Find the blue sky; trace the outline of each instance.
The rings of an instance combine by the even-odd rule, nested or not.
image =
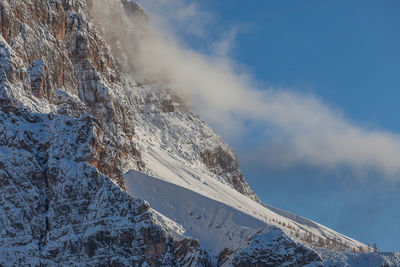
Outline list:
[[[381,127],[392,130],[400,130],[400,117],[394,115],[398,109],[398,101],[400,78],[400,34],[399,1],[310,1],[253,1],[247,5],[240,1],[216,1],[213,5],[222,21],[232,25],[244,25],[244,30],[237,37],[236,42],[237,46],[233,53],[237,60],[250,67],[259,80],[279,86],[290,87],[296,90],[312,91],[331,105],[341,108],[350,118],[367,125]]]
[[[141,2],[167,41],[163,43],[160,55],[152,69],[162,66],[159,70],[177,68],[167,73],[182,82],[183,88],[191,88],[187,93],[193,97],[197,109],[238,152],[241,166],[247,181],[264,202],[314,220],[365,243],[376,243],[384,251],[400,251],[400,161],[400,127],[397,104],[400,92],[400,1],[315,1],[288,1],[184,0],[152,0]],[[148,63],[153,58],[144,57]]]
[[[250,67],[252,72],[265,83],[313,93],[330,105],[340,109],[352,120],[367,127],[386,129],[395,132],[400,130],[399,102],[400,94],[400,1],[256,1],[246,4],[241,1],[218,1],[218,6],[214,6],[222,20],[232,25],[239,24],[246,25],[245,30],[237,36],[234,57],[240,62]],[[315,220],[332,228],[366,243],[376,242],[382,250],[393,250],[400,251],[400,185],[376,179],[382,173],[372,173],[361,180],[351,171],[341,170],[327,170],[305,166],[296,166],[288,168],[277,168],[261,166],[244,161],[241,165],[248,182],[265,202]],[[252,153],[241,146],[242,153]]]

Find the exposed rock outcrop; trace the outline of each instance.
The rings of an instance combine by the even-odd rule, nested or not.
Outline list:
[[[127,52],[138,48],[120,37],[129,33],[138,39],[148,34],[146,29],[149,18],[140,6],[129,0],[0,0],[0,6],[0,266],[210,266],[215,263],[222,266],[298,266],[311,263],[318,267],[323,258],[320,251],[311,245],[306,245],[278,227],[275,221],[261,232],[254,228],[246,227],[251,233],[244,238],[245,231],[229,232],[239,228],[219,229],[219,224],[215,226],[216,232],[224,236],[218,241],[234,236],[240,241],[240,246],[233,245],[222,251],[212,251],[217,257],[212,258],[203,248],[197,239],[185,235],[183,226],[152,209],[146,201],[127,195],[124,174],[131,169],[157,175],[157,166],[145,165],[158,157],[167,167],[169,163],[163,154],[186,168],[169,167],[179,176],[179,171],[195,170],[190,177],[200,184],[205,184],[202,174],[240,197],[243,203],[259,204],[259,200],[243,178],[235,153],[191,108],[180,92],[169,83],[135,79],[133,74],[141,71],[135,63],[135,56]],[[223,221],[230,220],[239,213],[228,205],[230,213],[223,212]],[[380,263],[391,257],[392,262],[400,262],[400,256],[379,255]],[[111,26],[98,19],[102,15],[116,17]],[[109,9],[95,8],[101,2],[111,4]],[[199,220],[201,216],[196,217],[191,211],[188,215],[194,220]],[[341,253],[339,262],[350,255]]]
[[[43,266],[64,265],[92,266],[181,265],[180,260],[202,266],[207,263],[207,255],[190,239],[185,243],[173,240],[153,218],[153,213],[145,201],[133,198],[124,192],[123,171],[132,168],[141,170],[144,166],[132,138],[134,134],[133,115],[129,107],[129,101],[121,84],[121,75],[102,36],[90,21],[85,1],[78,0],[1,1],[0,80],[0,218],[1,222],[0,239],[0,266]]]
[[[152,33],[148,24],[149,19],[140,6],[132,1],[107,0],[100,0],[93,4],[93,16],[104,32],[105,37],[112,47],[112,54],[118,59],[122,69],[129,74],[125,82],[132,104],[132,110],[136,113],[137,127],[146,124],[153,125],[156,129],[161,131],[166,138],[158,141],[164,146],[172,150],[179,150],[176,146],[184,146],[190,143],[192,147],[181,160],[195,162],[200,161],[211,172],[216,175],[216,179],[228,184],[241,193],[257,201],[258,198],[245,181],[242,173],[239,168],[237,157],[233,149],[227,144],[202,120],[192,110],[189,104],[179,94],[180,90],[167,81],[154,80],[150,81],[136,74],[141,72],[141,65],[136,63],[136,57],[141,49],[146,49],[145,42],[136,40],[151,39]],[[129,76],[140,77],[140,83],[129,84]],[[173,120],[179,118],[185,118],[185,126],[177,124]],[[107,5],[107,9],[101,8]],[[113,23],[105,23],[110,20]],[[174,141],[167,137],[173,137]]]

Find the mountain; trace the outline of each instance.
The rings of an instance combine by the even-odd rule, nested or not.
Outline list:
[[[133,1],[120,0],[1,0],[0,5],[1,25],[0,58],[0,266],[341,266],[400,266],[400,254],[374,252],[363,244],[319,224],[267,205],[263,205],[245,181],[234,152],[192,109],[172,82],[142,79],[134,54],[137,43],[124,41],[123,36],[128,34],[133,38],[147,38],[148,15]],[[112,25],[106,23],[104,17],[115,17]]]

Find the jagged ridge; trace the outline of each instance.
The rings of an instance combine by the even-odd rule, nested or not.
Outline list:
[[[211,128],[194,113],[169,84],[149,82],[139,83],[129,75],[136,71],[133,58],[126,58],[126,49],[131,49],[130,44],[118,42],[125,31],[111,32],[107,25],[93,24],[99,14],[94,5],[102,1],[66,0],[10,1],[2,0],[0,4],[2,37],[0,41],[0,192],[0,219],[3,227],[0,231],[0,264],[7,266],[75,265],[80,266],[147,266],[207,266],[211,264],[246,266],[289,263],[285,255],[289,255],[293,266],[314,262],[318,265],[329,259],[335,262],[329,251],[316,251],[312,245],[305,245],[276,223],[261,221],[266,225],[263,233],[252,230],[251,241],[242,239],[243,245],[240,249],[231,247],[211,253],[220,255],[217,262],[212,261],[197,240],[183,232],[175,232],[179,225],[150,208],[147,202],[130,196],[125,192],[124,173],[133,169],[160,177],[180,175],[187,185],[213,183],[240,200],[236,205],[247,203],[257,206],[258,198],[246,183],[239,169],[235,153]],[[124,15],[137,14],[146,17],[145,13],[133,1],[110,1],[116,8],[109,11],[122,18],[120,29],[131,29],[129,25],[145,28],[142,21]],[[387,255],[379,257],[379,262],[395,262],[397,256]],[[323,231],[339,238],[345,238],[330,230]],[[248,216],[252,209],[247,210],[234,206]],[[266,216],[263,211],[253,216]],[[160,160],[173,166],[159,164]],[[349,257],[340,252],[338,257]],[[270,247],[271,240],[278,245]]]
[[[132,114],[129,110],[127,98],[120,82],[121,78],[106,43],[89,19],[85,1],[4,1],[0,2],[2,38],[0,42],[1,76],[0,152],[1,192],[0,216],[3,228],[0,233],[0,264],[7,266],[77,265],[114,266],[129,266],[146,263],[152,266],[167,265],[179,265],[181,261],[207,266],[207,259],[194,240],[174,241],[156,222],[153,213],[146,202],[131,197],[123,191],[124,187],[123,172],[125,168],[142,169],[140,156],[131,140],[134,133]]]

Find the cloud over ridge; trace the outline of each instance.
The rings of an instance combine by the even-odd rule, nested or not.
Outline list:
[[[400,138],[398,134],[377,130],[367,129],[354,124],[339,112],[333,109],[312,95],[295,93],[291,91],[272,88],[261,90],[254,79],[240,67],[227,53],[232,42],[234,33],[230,34],[216,45],[212,45],[217,51],[200,52],[191,48],[182,41],[182,35],[197,38],[207,38],[208,21],[215,20],[212,14],[202,9],[190,0],[145,0],[139,1],[150,15],[150,21],[146,30],[140,29],[139,24],[133,24],[121,42],[129,61],[133,62],[137,79],[153,80],[158,79],[172,82],[190,98],[196,110],[206,120],[219,127],[221,131],[243,131],[249,121],[254,124],[261,125],[266,133],[262,142],[281,148],[282,155],[257,155],[257,159],[261,163],[274,159],[284,164],[292,164],[299,163],[325,167],[334,167],[342,164],[358,170],[376,169],[386,176],[395,179],[400,176]],[[112,1],[95,0],[101,10]],[[270,153],[267,147],[261,153]],[[114,25],[121,23],[114,21]]]

